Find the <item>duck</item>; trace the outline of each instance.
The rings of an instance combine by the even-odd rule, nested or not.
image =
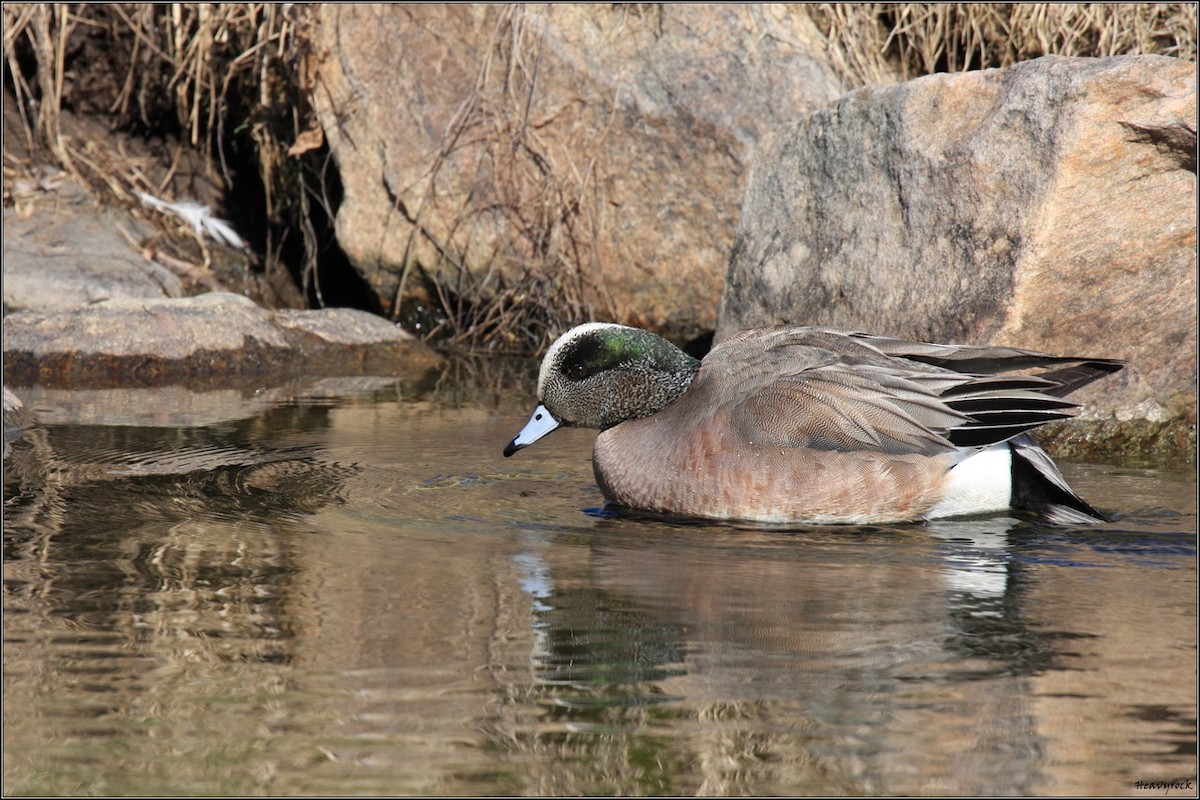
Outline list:
[[[618,508],[711,520],[814,525],[901,523],[1025,510],[1061,525],[1102,523],[1109,518],[1077,495],[1029,432],[1046,423],[1073,416],[1077,406],[1066,395],[1125,366],[1119,360],[1057,356],[1011,347],[930,343],[829,328],[789,325],[746,330],[715,346],[699,361],[652,331],[614,323],[588,322],[567,330],[547,350],[539,368],[536,407],[527,423],[502,451],[507,458],[562,426],[599,429],[593,448],[593,475],[608,504]]]

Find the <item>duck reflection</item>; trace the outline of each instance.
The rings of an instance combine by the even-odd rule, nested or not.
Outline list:
[[[533,605],[535,643],[530,663],[551,723],[566,731],[653,730],[689,718],[708,727],[710,764],[708,791],[749,791],[761,780],[850,792],[930,790],[931,783],[896,785],[879,777],[898,768],[955,784],[955,772],[986,758],[991,765],[983,777],[971,766],[973,787],[983,779],[995,794],[1032,792],[1039,749],[1037,731],[1026,704],[1027,677],[1061,665],[1067,632],[1042,632],[1024,618],[1022,592],[1020,520],[1003,517],[891,529],[786,532],[683,528],[647,542],[629,520],[614,520],[587,548],[586,558],[563,559],[562,548],[531,548],[512,557],[519,584]],[[902,752],[921,764],[884,763]],[[840,760],[816,757],[838,751]]]

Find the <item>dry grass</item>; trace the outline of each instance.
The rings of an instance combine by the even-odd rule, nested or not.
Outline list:
[[[288,236],[301,236],[299,278],[304,294],[324,303],[316,265],[325,232],[314,229],[314,203],[332,220],[334,210],[324,190],[330,163],[308,104],[314,86],[305,6],[258,3],[198,4],[76,4],[10,3],[3,5],[5,83],[16,100],[23,135],[5,137],[5,175],[18,172],[37,182],[36,161],[58,165],[103,198],[139,211],[138,191],[175,201],[182,163],[198,154],[217,185],[227,191],[234,185],[227,149],[234,142],[256,166],[265,201],[266,239],[260,255],[267,276],[286,273],[281,252]],[[414,208],[401,208],[414,233],[432,243],[439,263],[406,266],[391,307],[399,315],[405,296],[423,287],[442,314],[433,334],[452,345],[521,351],[540,351],[557,332],[582,319],[615,319],[617,312],[603,285],[596,192],[600,138],[560,142],[531,123],[544,51],[543,33],[519,4],[498,6],[490,41],[483,50],[473,89],[462,103],[428,172],[428,196]],[[1193,4],[872,4],[824,4],[812,7],[835,66],[857,83],[888,82],[934,72],[1003,66],[1049,53],[1096,56],[1153,52],[1193,60],[1197,59],[1197,7]],[[439,172],[451,164],[489,189],[489,203],[457,209],[457,224],[436,238],[428,221]],[[156,164],[64,127],[65,112],[105,120],[113,129],[152,136],[170,132],[171,152]],[[515,233],[494,253],[474,253],[466,231],[480,216]],[[466,263],[492,265],[482,272]]]
[[[1057,4],[866,3],[860,4],[820,4],[815,17],[830,43],[830,56],[838,68],[854,81],[865,84],[905,80],[927,74],[1006,66],[1048,54],[1097,57],[1134,54],[1160,54],[1195,61],[1197,57],[1197,4],[1188,3],[1161,3]]]
[[[452,345],[529,352],[543,349],[559,333],[577,322],[614,317],[615,308],[599,280],[600,264],[593,247],[599,236],[597,217],[591,210],[597,175],[595,140],[557,148],[542,140],[530,122],[544,45],[541,35],[518,4],[501,8],[476,73],[474,86],[457,111],[428,174],[426,199],[415,209],[402,209],[413,224],[413,237],[425,236],[434,246],[442,263],[429,265],[425,273],[443,276],[430,282],[445,319],[429,336],[440,334]],[[457,170],[474,170],[473,184],[486,185],[492,201],[479,206],[461,206],[450,234],[442,241],[432,236],[421,221],[434,197],[437,175],[453,157]],[[465,265],[472,243],[463,231],[475,215],[497,220],[515,234],[508,247],[472,260],[489,265],[484,274]],[[402,275],[393,308],[399,309],[410,275]],[[583,164],[563,152],[588,154]]]
[[[301,22],[293,8],[267,3],[192,4],[74,4],[8,3],[3,8],[6,89],[14,94],[25,136],[20,148],[4,143],[5,173],[34,170],[39,162],[60,166],[104,201],[120,203],[139,214],[138,192],[172,200],[196,187],[179,185],[181,166],[198,155],[204,171],[218,189],[214,198],[193,198],[205,202],[218,201],[234,184],[226,147],[240,136],[253,142],[271,219],[289,215],[288,206],[298,204],[294,166],[287,164],[285,141],[293,141],[302,129],[304,104],[292,102],[297,93],[290,82],[298,73],[299,49],[294,32]],[[102,120],[109,130],[168,140],[167,153],[154,160],[85,135],[64,120]],[[268,240],[267,268],[281,268]],[[277,190],[290,180],[293,185],[283,196]]]
[[[330,220],[335,213],[324,189],[329,165],[308,101],[314,81],[308,50],[308,18],[301,7],[259,3],[203,4],[5,4],[4,45],[8,82],[22,116],[26,157],[5,146],[6,168],[31,170],[36,160],[60,166],[107,201],[120,202],[139,215],[138,192],[178,200],[172,183],[185,152],[201,154],[211,175],[226,192],[235,184],[225,147],[238,138],[254,150],[270,223],[263,259],[266,270],[282,270],[280,254],[286,235],[302,237],[304,263],[299,276],[301,292],[324,304],[317,268],[321,238],[312,223],[315,202]],[[405,211],[413,223],[413,235],[431,239],[443,263],[419,265],[443,322],[429,335],[454,345],[535,351],[570,323],[614,314],[602,288],[590,277],[597,268],[595,219],[587,212],[596,177],[594,160],[580,170],[575,160],[556,158],[529,123],[543,46],[520,5],[501,6],[472,91],[463,103],[429,172],[430,199],[440,170],[466,151],[494,196],[487,208],[460,208],[458,222],[445,241],[434,241],[423,221],[428,205]],[[152,134],[173,128],[173,153],[160,168],[83,136],[63,124],[65,109],[106,120],[111,129]],[[483,275],[464,266],[472,245],[463,231],[473,215],[491,215],[517,233],[510,247],[483,260],[493,266]],[[398,315],[405,293],[417,287],[406,269],[392,307]]]

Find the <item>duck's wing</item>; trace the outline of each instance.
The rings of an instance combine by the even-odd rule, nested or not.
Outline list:
[[[839,334],[849,341],[866,346],[888,356],[926,364],[938,368],[966,374],[991,375],[1022,370],[1041,370],[1033,374],[1055,385],[1042,390],[1047,394],[1062,397],[1098,379],[1119,371],[1124,367],[1124,362],[1117,360],[1081,357],[1055,356],[1031,350],[994,346],[978,346],[916,342],[855,332],[832,332],[830,339],[837,342]]]
[[[822,329],[792,327],[758,332],[733,338],[712,351],[698,374],[692,390],[717,393],[728,407],[732,423],[748,441],[764,445],[831,450],[870,450],[888,454],[935,454],[959,448],[982,447],[1004,441],[1053,420],[1068,417],[1075,405],[1058,397],[1062,384],[1040,376],[997,374],[1003,362],[1020,364],[1016,369],[1049,362],[1055,365],[1077,361],[1004,348],[970,348],[982,351],[969,357],[956,347],[912,343]],[[961,372],[946,365],[957,361],[981,367],[978,372]]]
[[[969,423],[969,417],[950,408],[925,386],[904,376],[878,370],[848,369],[837,361],[741,387],[730,408],[731,423],[748,442],[758,445],[840,451],[868,450],[891,454],[918,453],[930,455],[954,449],[949,435],[952,428]]]

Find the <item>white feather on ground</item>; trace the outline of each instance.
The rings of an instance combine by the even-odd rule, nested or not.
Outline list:
[[[211,207],[189,200],[174,202],[166,201],[143,192],[137,192],[144,205],[166,213],[172,213],[191,226],[196,236],[201,238],[206,235],[218,242],[243,250],[248,249],[245,241],[238,235],[229,222],[212,216]]]

